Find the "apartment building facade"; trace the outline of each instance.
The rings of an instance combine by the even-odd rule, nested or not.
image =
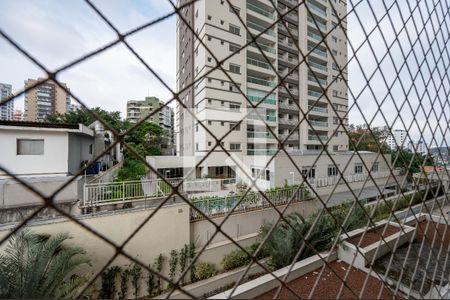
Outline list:
[[[14,101],[8,101],[10,102],[0,105],[0,120],[11,120],[13,119],[14,105]],[[5,99],[11,95],[12,91],[12,85],[3,83],[0,83],[0,101]]]
[[[386,140],[386,142],[390,148],[390,149],[395,150],[398,148],[408,148],[408,143],[406,143],[407,134],[406,130],[400,129],[394,129],[388,136]]]
[[[25,121],[30,121],[37,122],[45,120],[46,116],[57,113],[63,114],[67,112],[70,106],[70,96],[68,92],[69,89],[65,83],[60,83],[64,88],[51,81],[48,81],[30,90],[25,93],[24,113],[23,117]],[[25,89],[33,86],[39,81],[44,79],[40,78],[38,80],[32,79],[25,80]]]
[[[145,97],[145,100],[133,100],[127,101],[127,120],[133,123],[137,123],[141,119],[149,115],[153,111],[160,107],[160,102],[158,98],[154,97]],[[159,114],[155,114],[150,117],[146,120],[155,124],[159,124],[159,118],[160,120]]]
[[[340,118],[347,125],[345,116],[348,106],[346,82],[347,78],[346,69],[341,75],[338,69],[346,64],[347,56],[345,32],[346,21],[339,22],[327,0],[308,0],[308,10],[293,0],[279,0],[275,9],[267,0],[233,1],[234,9],[228,6],[228,2],[219,0],[207,1],[201,0],[183,10],[183,17],[198,34],[202,41],[197,40],[184,22],[179,19],[177,25],[178,52],[177,71],[177,85],[183,105],[178,104],[176,113],[179,153],[183,155],[201,155],[212,150],[215,144],[213,137],[194,120],[193,115],[219,138],[234,129],[223,141],[223,145],[227,150],[240,152],[244,155],[269,155],[277,149],[277,142],[259,116],[264,119],[275,134],[286,141],[286,148],[294,150],[321,150],[321,141],[328,142],[328,150],[333,152],[348,150],[348,140],[340,124]],[[342,1],[332,2],[339,16],[345,16],[346,4]],[[224,72],[218,69],[205,76],[216,64],[215,57],[219,61],[231,55],[223,64]],[[259,34],[258,45],[254,43],[239,51],[250,39]],[[283,21],[271,26],[278,17],[276,10],[284,14]],[[239,90],[255,105],[262,100],[255,111]],[[321,44],[322,37],[334,27],[333,32]],[[307,64],[302,62],[302,53],[307,56]],[[325,43],[333,50],[327,52]],[[245,119],[239,126],[235,126],[241,119]],[[245,23],[244,27],[235,12]],[[298,125],[305,115],[308,121],[304,120]],[[277,87],[281,79],[283,84]],[[222,151],[217,148],[213,151]]]

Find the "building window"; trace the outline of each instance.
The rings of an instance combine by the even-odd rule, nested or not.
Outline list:
[[[240,110],[240,105],[233,104],[229,104],[231,105],[229,106],[231,111],[235,111],[239,112]]]
[[[233,44],[229,44],[229,51],[235,53],[235,52],[239,52],[240,48],[238,45]]]
[[[229,27],[229,32],[236,35],[240,35],[240,27],[230,24]]]
[[[89,147],[89,154],[93,154],[93,144],[90,144]]]
[[[379,170],[379,162],[374,162],[374,164],[372,166],[371,171],[374,172],[378,172]]]
[[[306,177],[307,178],[315,178],[315,168],[303,168],[302,171],[302,175]]]
[[[338,151],[339,149],[338,150],[338,145],[334,145],[333,147],[333,151]]]
[[[208,141],[208,145],[209,147],[213,144],[212,143],[211,141]]]
[[[328,177],[338,176],[336,175],[338,175],[338,171],[336,166],[328,166]]]
[[[240,74],[240,66],[235,64],[231,64],[230,62],[229,66],[229,70],[230,72]]]
[[[355,174],[359,174],[363,173],[363,166],[360,164],[356,164],[354,167],[354,172]]]
[[[266,178],[264,178],[268,181],[270,181],[270,170],[266,170],[265,172]]]
[[[199,146],[197,142],[196,144],[196,151],[200,150],[199,149]]]
[[[230,6],[229,9],[230,12],[238,15],[240,14],[240,9],[238,7],[234,6]]]
[[[17,155],[44,155],[44,140],[42,139],[17,139]]]
[[[230,143],[230,150],[234,151],[238,151],[241,150],[241,144],[239,143]]]
[[[233,131],[239,131],[240,129],[240,124],[238,124],[234,129]],[[229,126],[230,130],[237,124],[235,123],[230,123]]]
[[[221,126],[224,126],[224,122],[221,122]]]

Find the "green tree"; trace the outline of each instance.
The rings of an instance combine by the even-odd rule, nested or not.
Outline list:
[[[48,115],[45,120],[46,122],[55,123],[82,124],[88,126],[94,122],[96,118],[90,114],[85,108],[80,108],[73,111],[70,111],[63,114],[55,113],[57,114]],[[109,112],[100,108],[101,107],[97,107],[90,109],[93,113],[94,112],[113,128],[118,131],[124,130],[128,123],[129,122],[121,120],[120,112],[118,111]]]
[[[11,237],[9,243],[4,251],[0,256],[0,298],[73,298],[82,286],[88,280],[84,277],[73,274],[76,269],[82,265],[89,264],[89,260],[85,254],[84,250],[78,247],[72,247],[64,244],[65,241],[70,238],[68,234],[59,234],[52,236],[45,234],[39,234],[24,230]]]
[[[412,176],[412,174],[421,172],[421,166],[430,166],[434,165],[433,158],[429,155],[425,155],[418,153],[413,153],[409,151],[399,149],[399,150],[392,152],[392,160],[395,168],[401,168],[405,174],[408,169],[408,177]]]
[[[389,148],[385,141],[388,134],[387,130],[384,130],[373,128],[372,127],[370,131],[367,127],[360,126],[350,125],[349,136],[350,143],[349,148],[352,151],[364,151],[379,152],[381,147],[381,153],[389,153]]]

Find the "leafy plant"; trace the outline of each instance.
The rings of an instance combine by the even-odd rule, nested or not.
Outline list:
[[[149,297],[153,297],[155,292],[156,287],[155,280],[155,275],[151,272],[149,270],[147,280],[147,292]],[[150,264],[149,267],[150,268],[151,268]]]
[[[99,296],[102,299],[110,299],[115,297],[116,291],[116,279],[117,275],[121,273],[121,268],[118,266],[115,266],[108,268],[103,272],[101,276],[102,282],[101,288]]]
[[[163,267],[164,257],[162,254],[158,254],[160,255],[156,258],[154,263],[155,267],[154,267],[158,273],[161,273]],[[161,277],[159,276],[157,276],[157,293],[160,294],[162,290],[162,286]]]
[[[121,289],[119,294],[119,298],[121,299],[125,299],[127,297],[128,291],[128,285],[130,273],[130,269],[126,269],[122,271],[121,276]]]
[[[169,266],[169,277],[172,283],[173,282],[175,281],[176,270],[178,262],[178,254],[176,250],[172,250],[170,253]]]
[[[195,246],[192,242],[189,247],[189,253],[188,258],[189,256],[189,260],[191,263],[196,254],[195,250]],[[191,268],[190,272],[191,276],[191,282],[195,282],[196,281],[195,274],[195,266],[194,264]]]
[[[216,275],[218,273],[214,265],[210,263],[204,262],[200,262],[196,265],[195,272],[195,278],[198,280],[203,280],[211,277]]]
[[[133,293],[135,298],[136,300],[137,298],[139,293],[140,287],[140,281],[142,274],[142,268],[138,264],[134,264],[130,271],[132,285],[134,289]]]
[[[245,253],[245,252],[240,249],[237,249],[222,257],[221,263],[222,269],[227,271],[230,270],[247,265],[251,262],[251,257]]]
[[[67,234],[58,234],[53,236],[46,234],[35,233],[27,230],[24,230],[17,233],[10,238],[9,242],[4,251],[0,256],[0,298],[70,298],[74,297],[82,286],[86,283],[87,279],[83,276],[75,275],[74,271],[81,266],[89,264],[90,262],[82,248],[70,246],[64,243],[71,237]]]
[[[189,251],[189,247],[186,243],[183,248],[180,251],[179,263],[180,265],[180,274],[183,274],[184,270],[185,271],[188,259]],[[184,284],[184,275],[182,279],[181,277],[181,284]]]

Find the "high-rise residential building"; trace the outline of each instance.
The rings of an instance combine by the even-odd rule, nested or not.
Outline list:
[[[426,146],[425,141],[422,139],[421,139],[416,143],[412,142],[414,141],[409,141],[408,148],[413,152],[421,154],[425,154],[428,152]]]
[[[158,98],[154,97],[146,97],[145,100],[133,100],[127,101],[127,120],[133,123],[137,123],[141,119],[149,115],[153,111],[160,107],[160,102]],[[160,121],[160,117],[159,114],[155,114],[149,117],[148,121],[159,125]]]
[[[277,13],[269,1],[261,0],[233,1],[234,10],[224,1],[209,1],[201,0],[183,9],[183,16],[190,24],[210,51],[206,50],[182,21],[177,21],[177,86],[180,98],[190,112],[177,103],[176,119],[177,129],[177,152],[181,155],[202,155],[215,147],[214,138],[197,123],[200,122],[219,138],[226,134],[237,122],[249,114],[223,141],[224,147],[228,150],[241,152],[245,155],[269,155],[277,149],[277,142],[241,93],[239,88],[254,105],[266,97],[257,109],[273,131],[282,139],[292,133],[285,144],[288,149],[304,151],[322,149],[321,141],[329,141],[328,150],[332,152],[348,150],[348,138],[340,124],[340,119],[347,125],[346,113],[348,108],[347,72],[345,68],[341,77],[339,69],[345,67],[347,60],[347,43],[345,30],[346,22],[339,23],[338,18],[346,15],[346,1],[332,1],[338,17],[333,13],[329,1],[311,0],[307,2],[310,13],[296,0],[279,0],[276,7],[284,16],[282,21],[271,27],[278,17]],[[216,69],[204,77],[216,64],[211,52],[219,61],[234,54],[222,64],[226,72]],[[260,49],[254,43],[239,51],[251,38],[250,32],[254,36],[260,34],[257,43]],[[309,122],[304,121],[297,127],[299,120],[304,119],[299,107],[304,111]],[[303,62],[299,50],[306,54],[308,66]],[[235,11],[240,15],[246,26],[240,23]],[[277,72],[283,79],[283,84],[278,87],[279,79]],[[325,35],[329,51],[322,40]],[[195,85],[189,86],[194,80],[198,80]],[[187,1],[179,0],[179,6]],[[322,94],[326,91],[328,99]],[[328,31],[333,29],[332,33],[327,35]],[[216,148],[215,152],[223,150]]]
[[[0,120],[12,120],[13,118],[14,105],[14,101],[12,100],[7,103],[0,105]],[[11,95],[12,91],[12,85],[3,83],[0,83],[0,101],[5,99]]]
[[[41,121],[45,120],[46,116],[57,113],[63,114],[68,111],[70,104],[70,95],[62,88],[52,81],[48,81],[28,91],[25,95],[24,116],[24,120],[29,121]],[[25,88],[32,86],[42,79],[40,77],[38,80],[28,79],[25,83]],[[62,83],[61,84],[68,90],[67,84]]]
[[[409,144],[405,143],[407,134],[406,130],[400,129],[394,129],[388,137],[387,136],[386,142],[390,148],[390,149],[394,150],[398,148],[407,148]]]
[[[23,114],[22,110],[14,110],[13,115],[13,120],[16,121],[22,121],[23,119]]]

